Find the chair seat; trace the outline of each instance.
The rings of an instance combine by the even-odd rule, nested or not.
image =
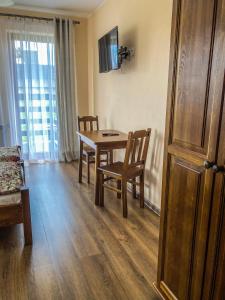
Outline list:
[[[85,144],[83,146],[83,153],[86,154],[94,156],[95,154],[95,150],[89,146]],[[109,151],[105,150],[104,150],[102,151],[101,152],[102,155],[107,155]]]
[[[83,152],[84,154],[95,155],[95,150],[89,146],[85,144],[83,146]]]
[[[130,167],[126,172],[123,168],[124,163],[119,161],[105,166],[100,166],[98,169],[104,173],[105,173],[112,176],[120,177],[125,176],[128,178],[133,178],[141,175],[143,171],[143,169],[139,167]]]

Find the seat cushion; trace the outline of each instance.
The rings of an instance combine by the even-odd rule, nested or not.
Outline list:
[[[14,162],[0,162],[0,195],[5,195],[13,193],[20,191],[21,186],[23,185],[21,167],[20,163]]]
[[[22,193],[19,192],[15,193],[7,195],[1,195],[0,198],[0,208],[3,207],[7,206],[16,205],[21,203],[21,194]]]
[[[12,147],[0,147],[0,161],[19,161],[20,159],[20,151],[18,147],[16,146]]]

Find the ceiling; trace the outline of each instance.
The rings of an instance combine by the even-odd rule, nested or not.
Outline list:
[[[104,0],[46,0],[14,0],[16,7],[21,6],[25,6],[31,8],[53,9],[66,10],[72,10],[80,12],[90,13],[91,12],[104,2]]]

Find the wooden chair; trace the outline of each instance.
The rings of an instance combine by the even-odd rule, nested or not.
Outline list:
[[[117,192],[117,197],[120,198],[122,194],[123,208],[123,217],[126,218],[127,216],[127,181],[133,185],[133,194],[136,198],[136,185],[139,185],[140,189],[140,207],[144,209],[144,179],[145,167],[148,149],[151,131],[151,129],[147,129],[129,133],[125,156],[124,162],[117,162],[104,166],[99,167],[98,169],[100,173],[100,205],[104,207],[104,188],[107,188],[113,191]],[[117,180],[117,188],[113,186],[106,183],[111,180]],[[140,177],[140,181],[138,184],[135,178]]]
[[[90,131],[99,130],[99,125],[98,116],[84,116],[82,117],[78,116],[78,127],[79,131]],[[84,144],[83,149],[83,160],[82,160],[87,166],[87,182],[90,183],[90,165],[95,163],[95,150],[89,146]],[[113,155],[112,151],[103,151],[100,153],[106,157],[102,158],[101,161],[102,162],[108,163],[113,160]],[[82,182],[81,174],[80,176],[79,174],[79,182]]]

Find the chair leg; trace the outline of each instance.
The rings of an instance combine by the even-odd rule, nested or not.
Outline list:
[[[123,209],[123,217],[126,218],[127,218],[128,211],[127,208],[127,182],[126,180],[122,180],[122,193]]]
[[[90,181],[90,157],[91,156],[87,155],[87,182],[89,185]]]
[[[100,192],[99,190],[100,194],[100,206],[104,207],[104,185],[103,187],[104,181],[104,175],[101,171],[99,178],[100,176],[100,183],[99,181],[100,188]]]
[[[135,182],[136,184],[136,179],[133,179],[134,183],[132,186],[133,196],[134,199],[138,198],[137,197],[136,189],[136,185]]]
[[[29,194],[29,190],[27,189],[25,189],[21,191],[22,195],[23,216],[24,236],[25,240],[25,245],[31,245],[32,243],[32,231],[31,218],[30,211]]]
[[[79,162],[79,183],[82,183],[82,179],[83,163],[83,143],[80,139],[80,147]]]
[[[117,180],[117,189],[121,190],[121,180]],[[121,193],[117,193],[117,198],[120,199],[121,199]]]
[[[140,177],[140,208],[144,208],[144,172]]]

